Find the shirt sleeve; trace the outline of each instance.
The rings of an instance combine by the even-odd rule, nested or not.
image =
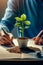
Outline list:
[[[2,19],[0,23],[0,31],[3,26],[7,31],[11,31],[13,29],[15,22],[14,16],[15,18],[17,15],[18,10],[17,12],[18,8],[16,1],[17,0],[8,0],[7,7],[5,11],[4,17]]]

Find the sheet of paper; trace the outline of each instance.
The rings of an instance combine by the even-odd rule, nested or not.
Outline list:
[[[0,54],[5,54],[10,53],[6,50],[7,49],[1,46],[0,47]]]
[[[0,60],[11,59],[15,58],[13,59],[17,58],[35,58],[35,57],[29,54],[23,53],[11,53],[7,51],[4,47],[0,46]]]
[[[35,45],[35,41],[34,41],[31,39],[29,39],[27,46],[28,47],[38,48],[42,51],[43,46],[39,45]]]
[[[36,57],[29,54],[23,53],[10,53],[10,52],[5,49],[7,48],[2,47],[1,45],[0,48],[0,61],[2,59],[6,59],[19,58],[36,58]],[[29,40],[27,46],[29,47],[40,48],[42,51],[42,46],[36,45],[35,45],[33,40]],[[14,43],[17,47],[18,45],[17,38],[16,40],[15,38]]]
[[[6,50],[7,49],[1,46],[0,47],[0,61],[1,59],[5,59],[16,58],[20,58],[22,56],[18,53],[10,53],[10,52]]]
[[[15,46],[19,46],[17,39],[13,39],[13,42]]]
[[[43,46],[39,45],[35,45],[35,41],[34,41],[31,39],[29,39],[27,45],[27,47],[31,47],[35,48],[33,49],[38,48],[42,51],[42,48]],[[14,42],[15,46],[19,46],[17,39],[13,39],[13,44]]]

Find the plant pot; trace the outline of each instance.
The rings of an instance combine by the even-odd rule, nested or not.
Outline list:
[[[20,48],[25,47],[27,47],[27,44],[29,39],[24,37],[25,38],[18,38],[17,40]]]

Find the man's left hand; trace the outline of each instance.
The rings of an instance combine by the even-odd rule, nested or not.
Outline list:
[[[43,45],[43,37],[35,37],[32,39],[36,42],[34,43],[38,45]]]

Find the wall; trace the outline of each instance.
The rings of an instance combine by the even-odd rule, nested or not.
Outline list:
[[[4,16],[5,10],[7,6],[7,0],[0,0],[0,21],[3,16]],[[12,34],[15,36],[13,37],[18,37],[17,30],[16,26],[12,31]],[[16,34],[15,35],[15,33],[16,33]]]
[[[0,0],[0,21],[1,19],[4,15],[7,4],[7,0]]]

